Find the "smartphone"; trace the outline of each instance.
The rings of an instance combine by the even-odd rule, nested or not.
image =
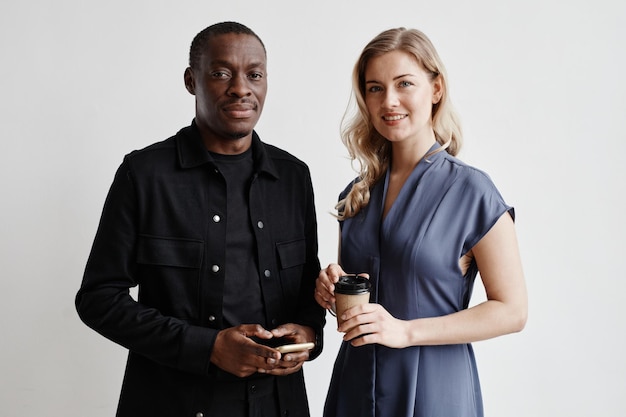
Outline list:
[[[301,351],[313,349],[316,345],[312,342],[307,342],[309,343],[291,344],[283,345],[276,347],[277,350],[282,353],[298,352]]]

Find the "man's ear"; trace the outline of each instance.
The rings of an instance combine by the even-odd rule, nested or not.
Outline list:
[[[187,90],[190,94],[195,95],[195,83],[193,71],[190,66],[185,70],[184,75],[184,80],[185,86]]]

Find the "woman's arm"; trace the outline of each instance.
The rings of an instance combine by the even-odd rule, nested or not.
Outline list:
[[[465,310],[445,316],[404,321],[393,317],[381,306],[374,303],[356,307],[346,312],[346,321],[338,330],[346,332],[343,340],[351,340],[354,346],[375,343],[398,348],[420,345],[435,345],[469,343],[520,331],[524,328],[527,317],[527,293],[513,220],[509,214],[505,212],[492,228],[472,249],[486,291],[487,301]]]

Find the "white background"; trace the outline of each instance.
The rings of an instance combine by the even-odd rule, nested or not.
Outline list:
[[[626,224],[623,214],[626,91],[624,46],[626,42],[626,2],[604,0],[448,1],[319,1],[301,4],[295,1],[139,1],[29,0],[0,4],[0,179],[2,200],[0,211],[0,416],[112,416],[115,410],[127,352],[80,323],[73,304],[108,187],[124,154],[170,136],[193,119],[193,97],[184,90],[183,79],[191,38],[205,26],[223,20],[237,20],[253,28],[267,44],[269,64],[269,91],[262,122],[256,127],[263,140],[285,148],[308,163],[313,174],[319,222],[321,264],[335,261],[337,225],[330,213],[340,190],[354,176],[339,137],[339,122],[348,101],[352,66],[363,46],[382,30],[400,25],[422,29],[435,44],[449,71],[451,96],[464,122],[465,146],[459,157],[489,173],[517,214],[517,227],[530,297],[530,317],[524,332],[475,344],[487,416],[623,416],[626,411],[626,362],[624,350],[624,259]],[[327,348],[319,359],[305,365],[312,416],[320,416],[339,339],[332,320],[326,328]],[[478,283],[475,302],[482,296]]]

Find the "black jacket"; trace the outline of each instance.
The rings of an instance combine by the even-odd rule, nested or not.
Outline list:
[[[105,203],[100,223],[76,300],[77,311],[85,323],[106,337],[130,350],[117,416],[194,416],[209,406],[211,388],[216,382],[217,369],[209,361],[217,332],[222,328],[222,291],[224,280],[226,208],[225,182],[203,144],[196,126],[192,124],[168,139],[127,155],[117,172]],[[256,241],[256,254],[267,321],[272,327],[291,322],[313,327],[318,335],[318,346],[312,357],[320,355],[324,312],[313,299],[314,286],[320,267],[317,255],[317,229],[312,186],[308,167],[287,152],[263,143],[254,132],[252,142],[255,170],[249,193],[250,215]],[[282,413],[287,410],[290,416],[307,416],[308,409],[303,376],[301,372],[277,379]],[[129,289],[138,285],[138,302],[129,295]]]

